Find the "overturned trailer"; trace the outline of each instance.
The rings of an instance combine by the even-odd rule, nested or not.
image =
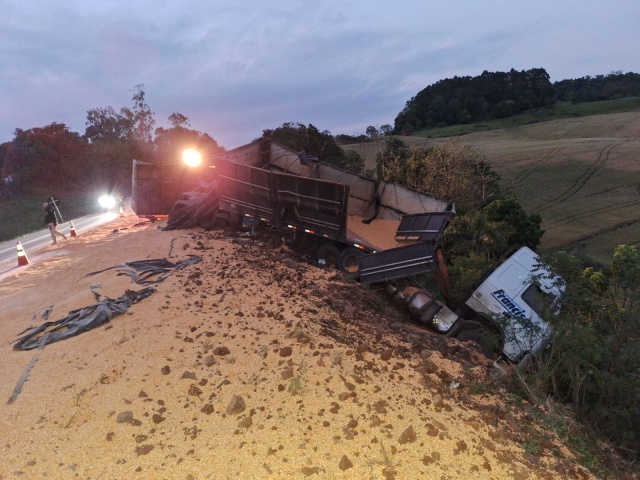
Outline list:
[[[363,175],[321,162],[302,153],[295,152],[269,139],[263,138],[250,144],[220,155],[216,160],[217,182],[220,209],[239,218],[250,218],[268,225],[278,231],[288,232],[298,248],[322,263],[329,263],[366,283],[377,283],[439,270],[435,265],[437,245],[449,219],[455,216],[455,207],[452,203],[392,182],[376,181]]]
[[[205,228],[248,221],[257,233],[269,235],[272,241],[285,241],[298,251],[322,264],[332,265],[364,283],[386,284],[386,289],[399,303],[405,303],[414,319],[446,334],[482,344],[487,331],[500,337],[499,353],[512,362],[526,364],[531,356],[544,348],[551,337],[551,331],[543,320],[541,303],[556,304],[561,292],[535,277],[538,260],[534,253],[525,248],[502,260],[499,266],[477,288],[462,314],[455,313],[430,293],[410,279],[418,275],[433,273],[444,296],[448,296],[449,285],[439,243],[442,233],[456,211],[453,203],[392,182],[374,180],[358,173],[322,162],[301,152],[296,152],[268,138],[260,138],[252,143],[218,155],[214,164],[206,166],[197,187],[183,194],[170,214],[167,229],[187,228],[199,225]]]

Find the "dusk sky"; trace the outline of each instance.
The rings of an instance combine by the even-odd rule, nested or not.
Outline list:
[[[42,127],[53,122],[64,123],[72,130],[84,135],[87,110],[97,107],[130,107],[135,84],[144,84],[147,102],[155,114],[156,126],[168,127],[167,116],[176,111],[190,118],[191,128],[205,132],[229,150],[259,137],[264,129],[277,127],[286,122],[310,123],[333,134],[362,135],[368,125],[392,124],[407,101],[428,85],[452,76],[475,76],[487,71],[546,69],[552,81],[623,71],[640,73],[640,1],[636,0],[488,0],[412,1],[344,0],[286,1],[230,0],[140,0],[0,0],[0,143],[12,140],[14,130]]]

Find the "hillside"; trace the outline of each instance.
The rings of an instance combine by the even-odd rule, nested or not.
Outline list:
[[[542,240],[541,250],[572,249],[597,262],[604,263],[616,244],[638,245],[640,236],[640,118],[640,110],[631,112],[600,115],[551,121],[513,128],[458,136],[453,139],[472,146],[483,153],[486,159],[501,176],[504,190],[513,193],[527,210],[541,215],[546,232]],[[376,147],[373,143],[364,146],[352,145],[344,147],[358,152],[365,157],[369,169],[374,168]],[[427,146],[446,142],[448,138],[400,137],[410,146]]]
[[[189,478],[351,478],[355,479],[462,478],[511,479],[583,479],[596,478],[580,465],[571,443],[587,455],[591,447],[568,418],[560,416],[551,403],[534,405],[505,389],[506,379],[469,346],[412,325],[382,292],[373,291],[332,271],[305,264],[284,247],[274,250],[230,232],[161,231],[153,224],[128,217],[30,256],[31,264],[0,278],[2,344],[0,348],[0,395],[16,400],[0,409],[1,478]],[[69,311],[95,303],[93,290],[111,298],[142,288],[128,276],[107,268],[133,261],[164,258],[175,262],[196,254],[203,260],[152,285],[157,291],[105,325],[39,350],[15,351],[10,346],[26,329],[42,323],[42,312],[53,311],[49,320],[61,319]],[[26,377],[20,392],[13,390]]]

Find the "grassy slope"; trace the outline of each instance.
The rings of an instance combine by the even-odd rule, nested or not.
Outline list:
[[[545,121],[539,123],[466,134],[456,137],[457,141],[470,145],[484,153],[486,159],[501,176],[504,190],[513,193],[528,211],[539,213],[543,218],[543,226],[546,230],[541,247],[542,251],[567,249],[580,253],[590,260],[599,263],[606,263],[614,247],[620,243],[640,245],[640,112],[635,101],[636,110]],[[434,145],[446,141],[449,137],[427,138],[428,132],[422,132],[424,136],[402,137],[410,146]],[[367,168],[373,168],[375,161],[375,144],[369,144],[364,147],[353,145],[345,147],[365,154]],[[613,102],[601,102],[604,110]],[[486,125],[482,128],[495,128],[495,125]],[[592,111],[597,113],[598,109],[591,106]]]

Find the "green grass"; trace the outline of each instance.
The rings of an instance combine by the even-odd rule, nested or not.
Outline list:
[[[640,109],[640,97],[627,97],[622,99],[574,104],[566,102],[558,102],[551,108],[542,108],[523,112],[515,116],[503,119],[495,119],[480,123],[463,125],[454,125],[440,128],[436,128],[415,132],[412,136],[427,138],[453,137],[462,135],[499,129],[511,128],[559,119],[627,112]]]
[[[619,227],[609,231],[598,234],[584,241],[578,242],[571,246],[571,253],[575,254],[590,264],[602,267],[610,263],[615,246],[620,245],[633,245],[640,248],[640,222]]]
[[[27,197],[0,203],[0,241],[6,241],[37,230],[44,228],[43,221],[43,211],[42,207],[43,199],[39,197],[30,196]]]

